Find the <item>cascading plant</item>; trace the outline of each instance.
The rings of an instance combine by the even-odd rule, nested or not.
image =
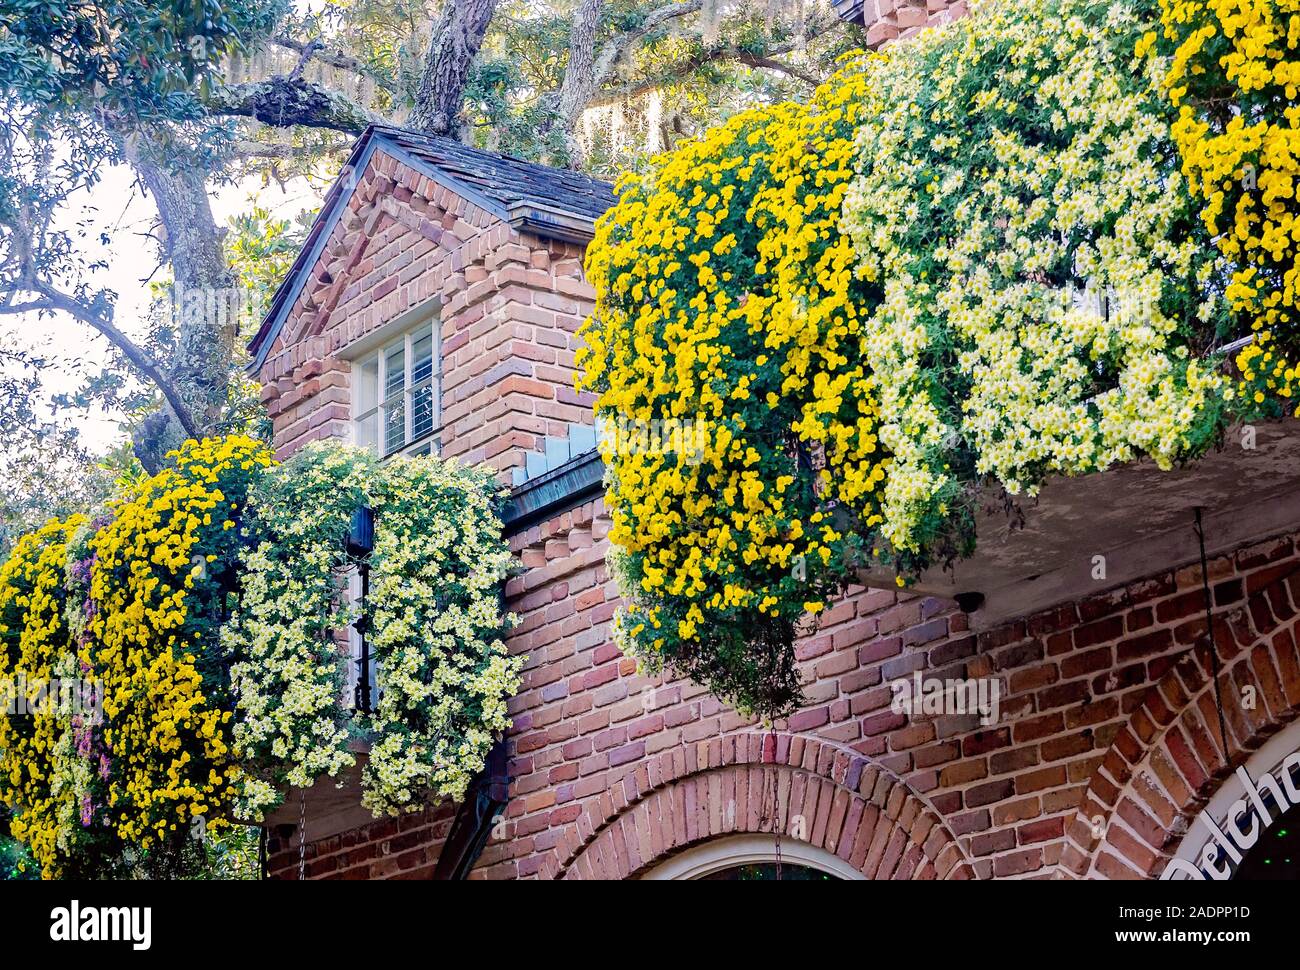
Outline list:
[[[864,116],[857,139],[859,173],[846,199],[843,221],[858,254],[860,272],[885,286],[885,299],[867,318],[868,367],[881,389],[881,436],[895,457],[885,487],[884,534],[906,548],[925,541],[918,524],[945,505],[955,444],[970,450],[976,476],[990,476],[1013,494],[1032,496],[1050,475],[1082,475],[1145,456],[1165,469],[1202,453],[1221,435],[1230,388],[1212,348],[1237,325],[1222,294],[1228,268],[1199,223],[1170,133],[1171,109],[1159,92],[1155,59],[1136,51],[1153,11],[1107,0],[1018,0],[982,5],[974,15],[902,49],[874,75],[884,108]]]
[[[432,800],[462,798],[497,736],[510,726],[505,704],[517,689],[524,657],[509,655],[502,638],[511,618],[502,612],[501,587],[512,564],[497,512],[499,488],[489,473],[433,459],[397,458],[381,463],[368,452],[332,443],[314,443],[265,476],[252,498],[250,512],[257,538],[242,555],[240,605],[222,633],[236,698],[235,749],[247,773],[239,809],[254,820],[282,801],[285,786],[305,787],[356,763],[352,740],[370,742],[363,778],[363,803],[378,815],[418,809]],[[374,511],[375,543],[369,558],[371,581],[363,619],[379,675],[379,701],[373,713],[347,712],[340,704],[349,661],[339,634],[363,618],[361,605],[344,596],[348,573],[360,564],[345,548],[353,511],[363,505]]]
[[[315,444],[280,466],[257,441],[237,435],[186,443],[163,471],[134,483],[97,517],[54,521],[19,541],[0,569],[0,684],[8,695],[16,685],[73,682],[89,688],[80,705],[0,706],[0,792],[13,837],[24,843],[45,876],[182,876],[204,853],[196,836],[221,838],[231,824],[260,818],[289,785],[304,787],[355,762],[352,738],[370,742],[363,801],[378,814],[415,810],[436,799],[461,799],[508,721],[507,706],[526,658],[508,654],[500,588],[512,565],[497,512],[500,490],[489,472],[431,459],[397,459],[382,464],[366,452],[336,444]],[[342,633],[359,615],[344,593],[347,570],[357,565],[344,542],[353,512],[362,503],[375,509],[379,528],[369,563],[374,581],[367,611],[382,693],[370,716],[352,716],[339,705],[348,654]]]
[[[1161,87],[1179,113],[1171,131],[1182,158],[1182,170],[1198,203],[1205,228],[1233,267],[1226,298],[1247,321],[1253,339],[1235,358],[1244,382],[1246,405],[1267,416],[1293,412],[1300,385],[1300,275],[1296,259],[1300,241],[1300,5],[1292,0],[1160,0],[1160,22],[1141,39],[1140,50],[1161,54]]]
[[[793,644],[801,623],[873,565],[893,566],[901,586],[927,567],[950,563],[974,550],[974,508],[990,483],[1012,497],[1031,496],[1052,475],[1081,475],[1147,456],[1164,469],[1204,453],[1239,409],[1216,348],[1243,330],[1226,291],[1233,268],[1202,225],[1171,130],[1176,114],[1160,89],[1161,65],[1142,41],[1156,20],[1155,4],[1088,0],[1003,0],[980,5],[973,16],[851,61],[803,106],[782,105],[742,115],[619,183],[619,202],[599,223],[587,260],[597,299],[581,362],[604,426],[613,558],[627,604],[617,626],[626,647],[652,671],[670,665],[746,710],[777,716],[801,700]],[[664,447],[664,436],[639,431],[689,423],[693,448]]]
[[[871,540],[880,519],[880,489],[891,459],[878,438],[878,389],[864,366],[863,319],[879,293],[854,272],[852,246],[840,227],[840,207],[851,178],[855,125],[874,102],[871,79],[877,58],[850,60],[805,106],[786,104],[746,113],[660,160],[651,173],[621,180],[619,203],[599,222],[586,267],[597,294],[595,312],[584,328],[583,385],[598,392],[615,566],[627,604],[617,628],[624,645],[652,670],[668,665],[696,679],[742,709],[774,716],[789,711],[800,698],[791,645],[801,616],[818,610],[866,561],[900,551],[877,549]]]

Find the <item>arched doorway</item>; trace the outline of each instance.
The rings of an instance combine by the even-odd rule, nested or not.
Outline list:
[[[1201,813],[1194,817],[1163,878],[1255,881],[1300,879],[1300,721],[1293,721],[1270,739],[1222,784]]]
[[[651,880],[760,881],[774,881],[777,877],[776,842],[771,834],[744,834],[713,839],[679,853],[644,874],[641,878]],[[862,880],[865,876],[838,856],[805,842],[782,838],[780,848],[780,877],[782,881],[815,881]]]
[[[1300,658],[1296,637],[1300,630],[1300,567],[1287,562],[1268,575],[1273,580],[1215,619],[1217,666],[1203,644],[1184,652],[1142,696],[1085,789],[1075,820],[1068,824],[1061,864],[1064,871],[1086,878],[1228,879],[1245,856],[1237,845],[1223,853],[1234,865],[1213,875],[1220,843],[1227,837],[1221,827],[1234,804],[1248,794],[1235,771],[1240,765],[1254,781],[1268,776],[1281,785],[1280,766],[1294,754],[1300,769]],[[1251,832],[1246,803],[1237,818]],[[1287,792],[1287,808],[1300,801],[1300,788],[1293,797]]]

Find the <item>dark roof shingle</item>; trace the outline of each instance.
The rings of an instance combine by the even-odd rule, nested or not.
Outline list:
[[[551,167],[496,153],[470,147],[451,139],[383,126],[374,126],[373,131],[446,176],[471,187],[484,197],[499,203],[509,211],[522,204],[555,208],[595,221],[615,202],[611,184],[580,173]]]

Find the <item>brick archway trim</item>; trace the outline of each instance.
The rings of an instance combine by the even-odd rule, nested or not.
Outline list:
[[[1300,566],[1288,562],[1252,577],[1244,604],[1215,618],[1215,646],[1220,662],[1220,686],[1227,729],[1226,756],[1220,736],[1209,649],[1203,638],[1154,685],[1119,733],[1087,787],[1077,815],[1067,829],[1067,843],[1061,859],[1065,873],[1088,878],[1135,879],[1158,877],[1175,853],[1192,820],[1222,783],[1255,749],[1300,713],[1300,652],[1296,649],[1300,616]],[[1255,706],[1250,710],[1240,703],[1248,687],[1254,692]]]
[[[825,741],[793,734],[748,733],[723,737],[667,752],[635,769],[610,791],[601,795],[568,829],[540,875],[550,878],[620,879],[638,876],[676,852],[719,836],[777,830],[833,853],[871,879],[971,879],[975,875],[963,848],[937,812],[907,784],[859,754]]]

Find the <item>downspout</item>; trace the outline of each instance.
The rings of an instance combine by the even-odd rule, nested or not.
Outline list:
[[[497,816],[508,802],[508,765],[506,741],[502,738],[489,752],[484,770],[478,777],[456,814],[432,876],[434,880],[458,881],[466,879],[486,844]]]
[[[432,876],[436,880],[465,880],[486,845],[496,818],[508,802],[508,766],[507,743],[503,738],[489,752],[484,771],[480,774],[457,811]],[[507,537],[592,499],[602,493],[603,465],[598,453],[594,450],[578,456],[513,489],[503,509],[503,520]]]

